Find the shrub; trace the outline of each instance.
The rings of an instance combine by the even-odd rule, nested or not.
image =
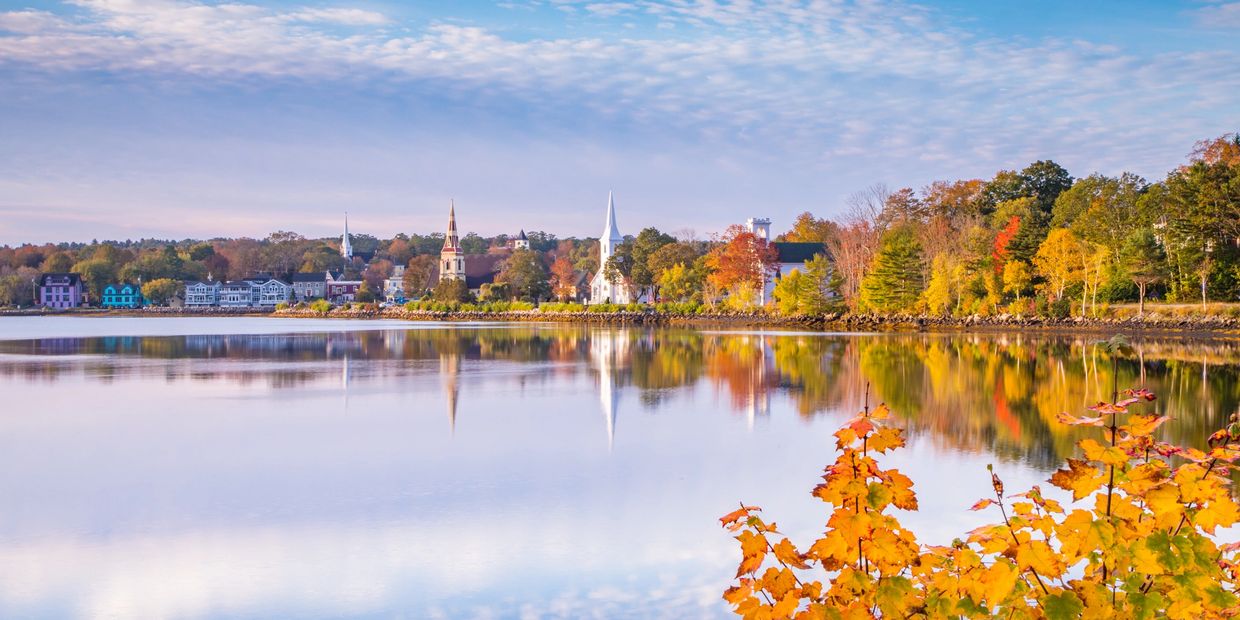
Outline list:
[[[1228,427],[1210,436],[1209,451],[1177,447],[1155,440],[1154,433],[1167,417],[1129,412],[1132,406],[1154,400],[1153,393],[1138,389],[1091,408],[1091,416],[1059,415],[1060,423],[1102,428],[1101,438],[1080,440],[1082,458],[1071,458],[1048,482],[1072,494],[1072,504],[1066,507],[1035,486],[1027,492],[1008,495],[1001,479],[991,470],[993,498],[980,499],[971,510],[993,509],[1003,520],[968,532],[948,546],[921,545],[890,511],[918,509],[912,480],[895,469],[882,469],[876,457],[905,446],[903,430],[884,423],[891,413],[885,405],[865,408],[835,433],[840,454],[812,493],[831,509],[824,535],[802,551],[759,516],[760,508],[744,505],[720,519],[723,525],[736,533],[742,551],[736,584],[722,595],[745,618],[984,618],[1224,618],[1236,613],[1240,543],[1218,545],[1214,532],[1240,521],[1240,510],[1229,490],[1229,476],[1240,453],[1240,415],[1234,415]],[[826,572],[825,584],[811,577]]]
[[[314,312],[324,315],[328,314],[332,308],[332,304],[324,299],[316,299],[310,305],[310,309]]]
[[[277,311],[281,311],[288,310],[290,306],[287,302],[280,302],[276,304],[275,309]]]

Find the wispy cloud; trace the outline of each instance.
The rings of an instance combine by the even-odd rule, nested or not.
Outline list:
[[[1207,28],[1240,28],[1240,2],[1231,1],[1229,2],[1213,2],[1206,6],[1197,9],[1193,12],[1199,24]]]

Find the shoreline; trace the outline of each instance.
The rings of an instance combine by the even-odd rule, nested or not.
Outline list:
[[[811,331],[928,332],[1022,331],[1052,333],[1134,333],[1153,335],[1168,335],[1240,337],[1240,318],[1218,317],[1164,317],[1153,313],[1142,318],[1059,318],[1004,316],[936,317],[914,315],[873,315],[831,314],[811,316],[786,316],[758,313],[677,314],[652,311],[582,312],[550,312],[530,310],[500,312],[407,310],[401,306],[381,309],[354,307],[349,309],[336,308],[325,314],[306,309],[258,310],[251,308],[214,308],[206,309],[160,308],[135,309],[3,310],[0,316],[160,317],[262,317],[340,319],[382,319],[441,322],[517,322],[572,323],[595,325],[717,327],[773,327]]]

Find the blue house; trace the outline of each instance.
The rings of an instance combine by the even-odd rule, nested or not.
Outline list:
[[[107,285],[102,292],[101,306],[107,308],[138,308],[142,306],[143,300],[140,287],[135,284],[120,283]]]

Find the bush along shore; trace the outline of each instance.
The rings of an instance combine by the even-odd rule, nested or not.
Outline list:
[[[1062,318],[1034,317],[1011,315],[951,317],[904,314],[829,313],[816,315],[788,315],[759,311],[732,311],[685,304],[617,305],[543,304],[539,307],[524,302],[503,302],[491,304],[412,303],[401,307],[380,307],[376,304],[349,304],[333,307],[326,304],[283,307],[276,310],[275,316],[318,318],[392,319],[422,321],[520,321],[631,325],[728,325],[738,327],[781,327],[820,330],[858,331],[939,331],[996,329],[1003,330],[1105,331],[1143,331],[1240,333],[1240,318],[1224,316],[1165,316],[1154,313],[1120,318],[1070,317]]]

